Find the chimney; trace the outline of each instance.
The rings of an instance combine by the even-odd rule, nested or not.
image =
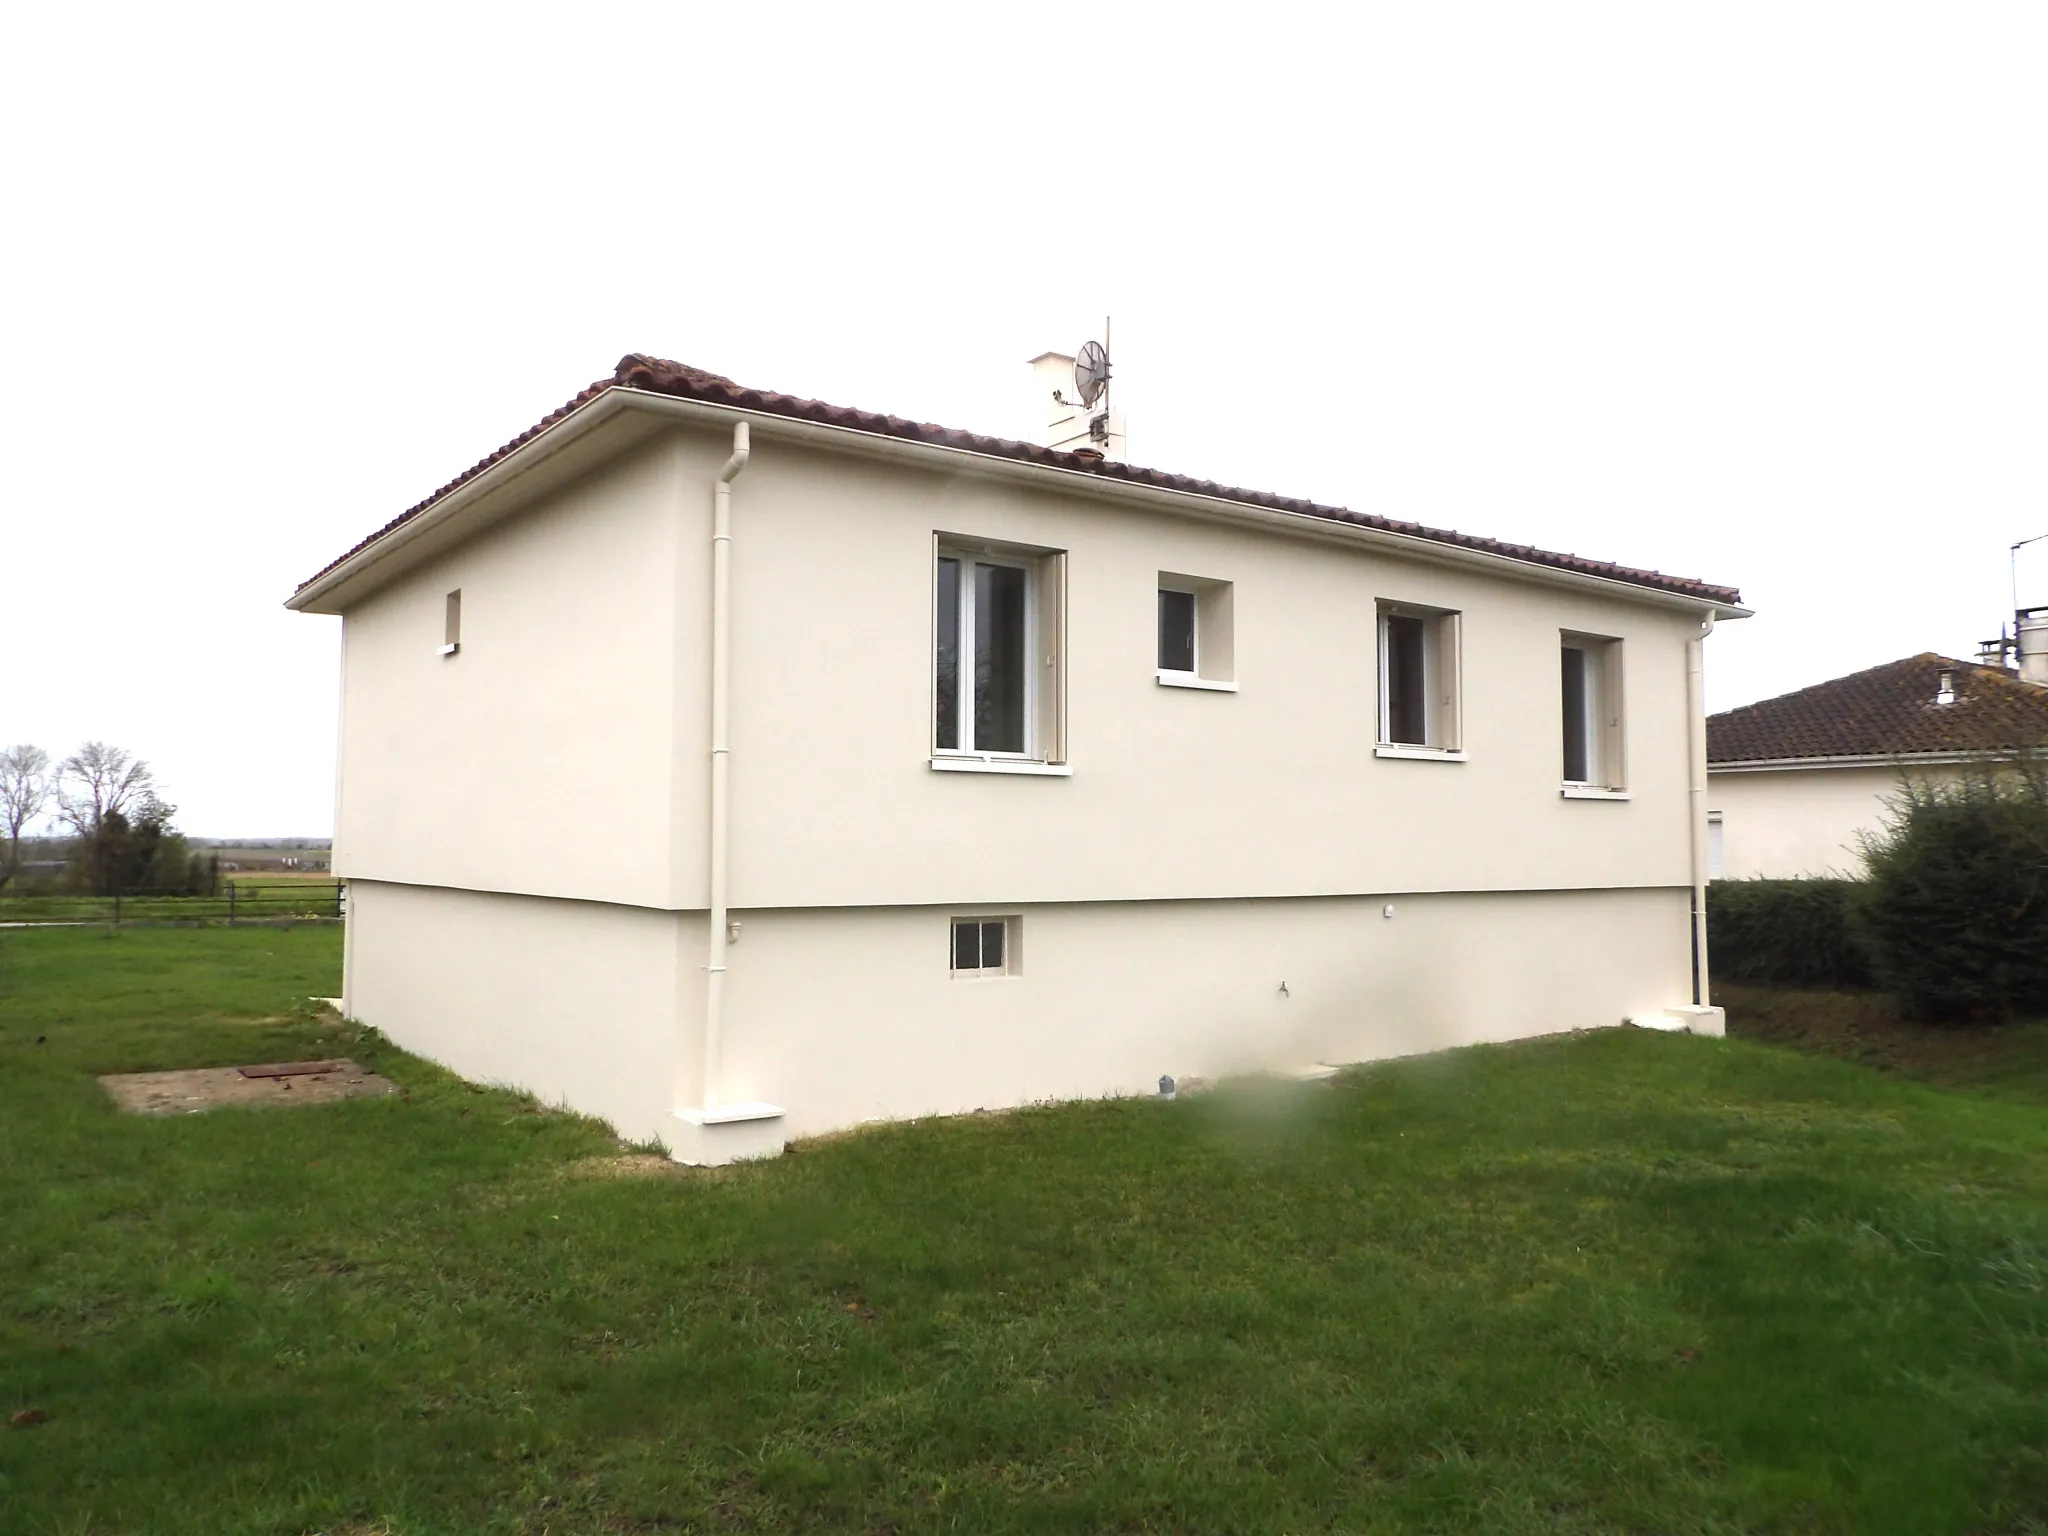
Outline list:
[[[2048,686],[2048,606],[2016,611],[2018,670],[2021,681]]]
[[[1031,374],[1029,414],[1025,416],[1026,440],[1060,451],[1094,450],[1109,460],[1127,461],[1127,442],[1122,412],[1108,409],[1106,399],[1091,409],[1081,404],[1074,371],[1075,358],[1068,354],[1046,351],[1028,362]]]

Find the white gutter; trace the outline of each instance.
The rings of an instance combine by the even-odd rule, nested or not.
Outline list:
[[[1692,971],[1692,1002],[1696,1007],[1705,1006],[1710,995],[1708,964],[1708,943],[1705,895],[1709,853],[1706,796],[1708,770],[1703,662],[1704,641],[1714,628],[1715,616],[1710,610],[1702,621],[1699,632],[1687,641],[1688,774],[1689,778]]]
[[[1906,770],[1929,766],[1991,764],[2009,761],[2015,754],[2033,749],[2015,748],[2007,750],[1942,751],[1910,754],[1872,754],[1722,761],[1709,763],[1710,774],[1869,768],[1891,768]]]
[[[1053,484],[1090,496],[1284,529],[1296,534],[1393,549],[1406,556],[1595,592],[1642,603],[1729,618],[1750,617],[1751,609],[1710,598],[1692,596],[1409,534],[1200,493],[1150,486],[1063,467],[1016,460],[947,445],[918,442],[852,428],[771,415],[746,416],[740,409],[620,386],[603,393],[415,517],[337,565],[286,601],[287,608],[303,609],[506,483],[517,478],[584,432],[628,408],[703,425],[723,426],[749,420],[767,436],[927,467],[941,463],[956,472],[1044,487]]]
[[[733,452],[721,469],[714,485],[710,764],[708,953],[701,1108],[708,1113],[717,1109],[722,1020],[729,937],[729,729],[731,670],[730,552],[731,548],[731,486],[750,458],[750,424],[742,419],[733,425]]]

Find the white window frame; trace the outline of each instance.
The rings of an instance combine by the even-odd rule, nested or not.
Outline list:
[[[1725,878],[1726,859],[1725,848],[1725,824],[1723,811],[1711,809],[1707,813],[1707,855],[1706,876],[1710,881]]]
[[[1376,757],[1463,761],[1461,661],[1462,612],[1384,599],[1376,604],[1377,684]],[[1417,744],[1392,740],[1389,619],[1411,618],[1424,622],[1423,679],[1425,741]]]
[[[1036,663],[1040,657],[1039,636],[1041,557],[942,539],[936,545],[933,564],[932,724],[934,760],[959,759],[991,763],[1040,764],[1047,760],[1041,746],[1039,692]],[[974,628],[975,584],[971,576],[975,564],[1021,569],[1025,575],[1025,631],[1023,648],[1026,672],[1023,682],[1023,751],[1000,751],[965,745],[946,748],[936,745],[936,670],[939,627],[937,561],[950,558],[960,563],[959,630],[956,639],[956,729],[963,743],[972,740],[974,670],[971,649]]]
[[[459,653],[461,636],[461,608],[462,594],[459,588],[448,592],[444,599],[444,640],[437,653],[445,658]]]
[[[950,977],[957,980],[981,980],[1014,977],[1019,974],[1019,952],[1018,947],[1020,919],[1017,914],[967,914],[951,914],[946,930],[947,956]],[[963,924],[986,925],[999,924],[1003,931],[1003,965],[961,969],[955,965],[957,928]],[[977,949],[981,941],[977,935]]]
[[[1560,635],[1560,652],[1571,649],[1584,655],[1585,683],[1579,726],[1586,758],[1587,777],[1578,780],[1562,776],[1565,742],[1560,738],[1561,793],[1568,799],[1627,799],[1627,791],[1622,640],[1614,637],[1563,631]],[[1559,723],[1562,728],[1562,683],[1560,674]]]
[[[1234,584],[1226,580],[1162,571],[1158,575],[1157,592],[1180,592],[1193,598],[1193,671],[1155,667],[1155,680],[1160,686],[1225,693],[1237,693],[1234,623]],[[1155,638],[1154,657],[1157,661],[1157,598],[1155,594],[1153,634]]]

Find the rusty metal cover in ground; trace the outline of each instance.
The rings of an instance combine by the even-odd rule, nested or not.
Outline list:
[[[354,1069],[352,1063],[341,1059],[330,1059],[247,1065],[239,1066],[236,1070],[243,1078],[283,1078],[301,1076],[312,1076]]]

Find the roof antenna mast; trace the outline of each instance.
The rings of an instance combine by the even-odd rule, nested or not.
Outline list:
[[[2022,548],[2048,540],[2048,533],[2016,542],[2009,547],[2009,568],[2014,619],[2011,640],[2007,639],[2003,624],[1998,641],[1986,641],[1980,648],[1980,659],[1987,659],[1995,648],[1998,664],[2006,666],[2008,657],[2022,681],[2048,685],[2048,606],[2020,607],[2017,578],[2017,555]]]

